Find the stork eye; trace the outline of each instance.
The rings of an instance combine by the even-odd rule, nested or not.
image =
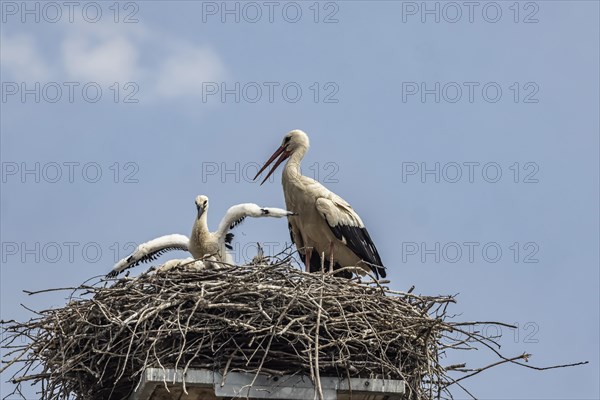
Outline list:
[[[290,140],[291,138],[292,137],[289,136],[285,137],[284,142],[284,143],[288,143]]]

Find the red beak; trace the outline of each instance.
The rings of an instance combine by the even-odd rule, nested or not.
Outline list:
[[[280,164],[290,156],[290,152],[286,151],[285,146],[280,146],[266,162],[253,179],[256,180],[259,175],[279,156],[280,156],[275,163],[264,179],[261,183],[261,185],[271,176]]]

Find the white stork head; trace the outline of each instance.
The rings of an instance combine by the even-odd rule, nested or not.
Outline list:
[[[280,164],[293,154],[297,154],[298,159],[302,159],[309,147],[309,139],[306,133],[301,130],[292,130],[284,136],[281,146],[277,149],[258,172],[254,178],[254,180],[278,157],[279,157],[262,182],[261,185],[271,176]]]
[[[200,195],[196,197],[195,202],[197,210],[197,219],[200,219],[203,214],[207,211],[209,206],[208,197],[204,195]]]
[[[307,134],[301,130],[292,130],[284,136],[281,147],[286,147],[288,152],[292,153],[301,148],[305,151],[309,148],[309,139]]]

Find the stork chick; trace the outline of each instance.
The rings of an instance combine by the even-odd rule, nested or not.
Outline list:
[[[117,262],[106,277],[114,277],[124,270],[145,262],[151,261],[165,252],[172,250],[179,250],[188,251],[196,259],[205,259],[209,261],[218,261],[230,264],[234,263],[232,256],[226,250],[232,248],[231,243],[235,234],[228,232],[238,225],[247,217],[257,218],[262,217],[271,217],[278,218],[295,215],[294,213],[279,208],[261,207],[252,203],[246,203],[235,205],[229,208],[215,232],[210,232],[208,228],[207,219],[209,204],[208,196],[200,195],[195,198],[197,213],[190,238],[180,234],[162,236],[139,245],[133,253]],[[184,259],[179,263],[187,263],[189,259]],[[173,268],[174,264],[169,266]]]

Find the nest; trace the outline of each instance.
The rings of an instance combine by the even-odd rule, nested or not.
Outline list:
[[[42,383],[41,399],[125,399],[136,387],[145,368],[151,367],[180,369],[202,368],[222,372],[237,371],[268,374],[304,374],[310,376],[318,387],[320,376],[361,377],[405,380],[409,399],[427,399],[451,397],[448,386],[459,381],[448,376],[449,370],[460,370],[464,365],[444,367],[439,362],[440,353],[449,348],[468,348],[470,343],[484,343],[488,348],[493,341],[460,324],[446,321],[446,308],[453,297],[430,297],[392,291],[376,282],[366,283],[325,274],[305,274],[285,260],[274,264],[241,266],[215,265],[202,269],[178,268],[165,273],[145,273],[135,278],[121,279],[110,286],[106,283],[75,288],[69,303],[62,308],[38,312],[36,317],[25,323],[5,322],[3,346],[10,350],[6,367],[20,364],[20,370],[12,376],[18,393],[23,382]],[[462,371],[467,376],[488,367]],[[522,355],[511,359],[503,358],[499,363],[526,358]],[[462,337],[449,333],[463,331]]]

